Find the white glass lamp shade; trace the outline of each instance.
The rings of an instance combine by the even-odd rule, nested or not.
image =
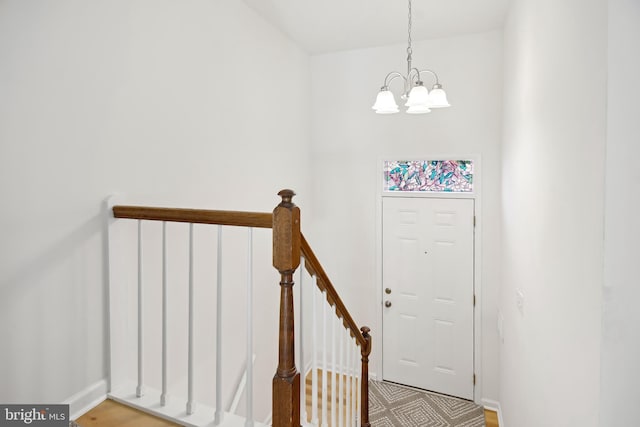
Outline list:
[[[409,114],[423,114],[431,112],[430,108],[428,106],[420,105],[414,105],[416,106],[411,106],[405,111]]]
[[[372,107],[376,113],[381,114],[391,114],[399,112],[398,106],[391,91],[383,89],[378,93],[375,104]]]
[[[445,91],[440,87],[434,86],[434,87],[429,94],[429,103],[431,108],[441,108],[450,107],[450,104],[448,102]]]
[[[422,107],[427,109],[430,105],[429,94],[428,90],[421,84],[423,83],[419,83],[411,89],[408,99],[405,106],[410,107]]]

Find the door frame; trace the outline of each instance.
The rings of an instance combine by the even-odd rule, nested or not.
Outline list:
[[[384,342],[383,311],[383,305],[384,293],[382,277],[382,234],[383,222],[382,207],[383,199],[388,197],[421,198],[439,198],[470,199],[474,200],[474,213],[476,220],[474,232],[474,294],[476,298],[473,317],[473,364],[476,380],[473,390],[473,401],[483,407],[481,394],[483,377],[482,372],[482,254],[482,198],[481,155],[448,155],[398,156],[387,156],[378,158],[376,174],[376,259],[375,271],[377,293],[376,300],[376,319],[379,326],[374,330],[375,336],[380,337],[376,341],[382,346]],[[383,165],[385,160],[395,160],[393,159],[414,160],[423,160],[436,159],[440,160],[457,159],[473,160],[474,166],[474,191],[469,193],[423,193],[383,192]],[[372,358],[378,371],[371,376],[380,381],[383,379],[383,352],[382,349],[372,352]]]

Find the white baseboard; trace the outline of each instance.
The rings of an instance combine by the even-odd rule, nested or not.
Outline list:
[[[102,379],[83,390],[68,398],[62,403],[70,405],[70,419],[74,420],[78,418],[101,403],[106,399],[108,388],[107,379]]]
[[[482,398],[481,402],[484,408],[493,411],[497,412],[499,425],[501,427],[505,427],[504,420],[503,422],[501,407],[499,402],[489,399]]]
[[[482,398],[480,402],[482,406],[486,409],[493,411],[498,412],[499,406],[500,406],[499,402],[496,401],[491,399]]]

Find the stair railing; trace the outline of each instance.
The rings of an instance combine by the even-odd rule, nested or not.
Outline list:
[[[281,274],[280,347],[278,370],[273,382],[273,427],[291,427],[300,425],[298,420],[307,422],[304,412],[301,418],[300,389],[300,375],[295,365],[295,353],[293,307],[293,274],[300,264],[301,255],[304,260],[304,267],[312,277],[317,287],[324,295],[329,305],[334,308],[335,316],[340,319],[348,332],[360,349],[361,369],[358,381],[347,381],[347,398],[354,403],[347,402],[347,408],[355,415],[356,404],[360,409],[359,424],[363,427],[369,427],[368,380],[368,365],[371,348],[370,330],[367,326],[358,327],[309,244],[300,231],[300,209],[291,201],[295,193],[291,190],[282,190],[278,195],[282,197],[282,202],[275,208],[273,216],[274,266]],[[323,317],[324,338],[323,343],[324,362],[323,367],[322,395],[324,400],[322,425],[328,425],[327,397],[326,328],[326,317]],[[333,381],[332,402],[335,407],[336,397],[336,364],[335,349],[332,344]],[[336,418],[340,418],[339,424],[342,425],[343,415],[336,416],[335,410],[332,410],[332,426],[336,426]],[[360,390],[349,390],[350,386],[360,383]],[[342,396],[343,379],[340,379],[339,391]],[[355,417],[344,425],[354,426]],[[312,415],[311,424],[317,423],[317,417]],[[355,380],[357,374],[352,371],[350,377]],[[315,382],[316,371],[313,365],[312,372]],[[332,340],[335,345],[334,335],[332,331]],[[351,353],[347,350],[347,360]],[[317,356],[313,349],[312,357]],[[355,396],[360,395],[356,403]],[[318,406],[312,404],[312,410]],[[315,397],[316,391],[311,392]]]
[[[117,205],[110,208],[114,219],[128,219],[137,221],[137,292],[135,313],[129,324],[125,324],[122,313],[118,311],[125,299],[117,292],[124,287],[114,282],[123,278],[110,274],[110,336],[110,398],[180,424],[193,427],[225,425],[225,419],[232,423],[239,418],[232,413],[226,411],[223,403],[221,343],[222,331],[222,243],[223,229],[228,226],[246,228],[248,237],[247,282],[247,299],[246,303],[247,319],[246,410],[246,427],[253,426],[253,375],[252,278],[253,228],[272,228],[272,213],[266,213],[130,206]],[[207,224],[217,226],[216,295],[216,319],[215,406],[195,407],[194,382],[199,375],[194,362],[195,347],[194,244],[194,224]],[[188,223],[188,332],[186,382],[187,395],[184,400],[175,396],[168,400],[167,338],[168,324],[169,287],[167,277],[167,226],[171,223]],[[147,280],[143,252],[148,249],[144,243],[143,233],[152,222],[160,222],[162,226],[162,269],[161,290],[162,298],[161,321],[162,346],[161,357],[161,390],[156,390],[146,387],[144,343],[149,331],[144,323],[146,290],[157,285]],[[118,251],[124,248],[114,245],[112,233],[118,233],[109,226],[109,249],[110,269],[117,263],[114,259],[119,257]],[[131,365],[130,356],[136,357],[134,384],[130,384],[126,366]],[[136,342],[131,347],[123,341],[123,336],[128,334],[127,328],[132,330]]]
[[[132,391],[114,391],[114,376],[120,376],[118,365],[126,355],[113,353],[114,335],[122,330],[122,326],[111,326],[111,397],[124,403],[189,426],[224,425],[224,414],[221,396],[219,352],[216,363],[216,404],[213,420],[199,415],[198,421],[189,421],[196,411],[193,398],[193,253],[193,224],[214,224],[218,226],[218,284],[217,313],[221,313],[220,261],[222,226],[247,227],[249,232],[249,266],[251,262],[252,228],[272,228],[273,242],[273,265],[280,274],[280,294],[278,364],[272,383],[272,426],[277,427],[296,427],[306,423],[303,392],[301,394],[300,377],[295,361],[294,275],[303,258],[305,268],[337,317],[360,350],[361,367],[357,382],[354,370],[344,370],[352,381],[340,381],[340,393],[351,401],[349,409],[355,415],[355,408],[359,408],[360,416],[346,423],[336,423],[334,413],[332,426],[341,425],[369,427],[368,380],[368,361],[371,350],[371,340],[369,327],[358,327],[305,238],[300,231],[300,210],[292,201],[295,192],[283,189],[278,195],[283,199],[272,213],[265,213],[129,206],[112,206],[113,218],[138,220],[137,342],[137,381]],[[166,224],[173,222],[189,223],[189,343],[188,396],[185,409],[181,411],[174,407],[164,409],[166,404],[166,332],[167,289],[166,278]],[[163,261],[162,307],[163,315],[162,390],[152,396],[145,395],[143,356],[143,306],[142,221],[162,221]],[[250,319],[249,313],[248,350],[248,361],[252,358]],[[218,316],[216,337],[221,337],[221,322]],[[247,413],[252,414],[251,398],[247,398]],[[252,271],[248,275],[248,293],[251,293]],[[110,294],[110,305],[117,303],[117,295]],[[251,379],[247,378],[248,393],[251,393]],[[355,388],[359,383],[359,390],[348,391],[351,385]],[[349,357],[354,351],[346,351],[348,367]],[[336,358],[333,354],[332,361],[336,372]],[[109,247],[109,257],[117,250]],[[170,415],[182,411],[181,417]],[[322,425],[327,425],[326,412]],[[250,418],[245,425],[254,425]],[[326,362],[322,373],[326,377]],[[342,349],[339,356],[342,363]],[[323,389],[328,385],[325,379]],[[356,361],[354,353],[351,361]],[[340,421],[344,417],[340,411]],[[220,342],[216,347],[220,350]]]
[[[369,426],[368,413],[368,399],[361,398],[368,395],[368,360],[371,349],[371,339],[368,326],[358,330],[352,318],[304,236],[302,236],[302,254],[300,280],[301,304],[306,306],[299,317],[297,325],[301,328],[304,320],[306,328],[311,328],[311,334],[305,330],[310,345],[300,346],[300,353],[307,352],[298,357],[299,363],[306,375],[306,388],[302,386],[301,407],[301,425],[337,427]],[[303,356],[310,350],[311,356],[308,361]],[[311,278],[311,289],[306,283]],[[305,341],[305,337],[300,337],[300,341]]]

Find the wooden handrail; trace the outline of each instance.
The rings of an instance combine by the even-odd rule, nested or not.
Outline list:
[[[317,276],[317,284],[321,291],[326,291],[327,302],[332,306],[336,306],[337,315],[343,319],[344,326],[348,329],[361,348],[366,348],[368,344],[366,339],[360,329],[355,322],[347,309],[339,295],[309,244],[303,234],[301,237],[301,247],[305,262],[305,267],[309,274]]]
[[[144,220],[149,220],[209,224],[263,228],[272,228],[273,222],[273,217],[272,213],[234,211],[191,209],[152,207],[130,206],[118,205],[113,207],[113,213],[115,218],[122,218]]]

